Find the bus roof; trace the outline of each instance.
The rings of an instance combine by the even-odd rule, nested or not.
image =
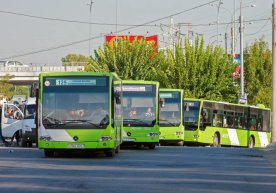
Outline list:
[[[159,82],[157,81],[153,81],[139,80],[122,80],[122,84],[152,84],[159,85]]]
[[[116,73],[112,72],[50,72],[46,73],[40,73],[39,77],[42,78],[40,77],[51,76],[106,76],[113,77],[115,81],[116,80],[120,80],[119,76]]]
[[[188,98],[184,98],[184,100],[195,101],[202,102],[206,101],[204,102],[210,102],[222,104],[227,104],[236,106],[247,107],[261,109],[271,110],[270,109],[265,107],[259,106],[250,105],[242,104],[231,103],[222,101],[218,101],[210,100],[202,99]]]
[[[183,91],[183,89],[178,89],[164,88],[160,88],[160,91],[169,91],[167,92],[172,91],[184,92]]]

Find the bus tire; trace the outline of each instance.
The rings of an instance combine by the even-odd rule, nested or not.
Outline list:
[[[110,150],[109,150],[105,152],[106,156],[109,157],[114,157],[115,155],[116,150],[114,149]]]
[[[149,149],[155,149],[156,146],[155,143],[152,143],[148,145]]]
[[[248,148],[254,148],[255,144],[255,141],[253,136],[250,136],[249,143],[248,144]]]
[[[44,148],[44,153],[45,157],[54,157],[54,151],[53,150],[45,149]]]
[[[213,147],[220,147],[220,136],[218,132],[217,131],[214,135],[213,142]]]

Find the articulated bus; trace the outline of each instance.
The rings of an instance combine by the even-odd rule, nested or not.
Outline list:
[[[109,157],[111,157],[118,153],[121,142],[122,117],[121,110],[120,90],[115,90],[114,85],[115,80],[118,88],[120,85],[120,81],[116,74],[110,73],[78,72],[73,72],[57,73],[41,73],[39,77],[38,112],[37,119],[38,135],[38,147],[44,151],[46,157],[53,157],[55,152],[68,150],[89,152],[93,150],[102,151]]]
[[[183,102],[183,90],[181,89],[160,89],[160,98],[163,103],[163,107],[160,108],[159,119],[160,133],[159,137],[159,141],[161,145],[170,144],[176,144],[180,146],[183,146],[184,142],[184,133],[183,112],[182,104]]]
[[[143,146],[148,146],[150,149],[154,149],[159,140],[158,112],[159,110],[159,83],[152,81],[127,80],[123,80],[122,90],[123,100],[123,129],[123,145],[133,145],[138,147]]]
[[[252,148],[255,147],[266,147],[270,142],[271,137],[270,116],[270,109],[262,107],[264,105],[254,106],[228,103],[224,102],[220,102],[197,99],[184,99],[184,114],[185,136],[184,134],[185,143],[192,143],[210,145],[217,147],[222,146],[239,146]]]

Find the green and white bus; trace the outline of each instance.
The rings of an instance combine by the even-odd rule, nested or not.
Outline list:
[[[160,133],[159,137],[159,141],[161,145],[171,144],[175,144],[181,146],[183,146],[184,142],[184,133],[183,112],[183,104],[182,106],[183,100],[183,90],[181,89],[165,89],[161,88],[160,91],[160,98],[163,103],[163,107],[160,108],[159,119]]]
[[[127,80],[123,80],[122,88],[123,102],[123,145],[133,145],[138,147],[141,146],[147,146],[151,149],[154,149],[156,145],[159,141],[159,127],[158,122],[159,100],[159,83],[152,81]]]
[[[228,103],[224,102],[220,102],[197,99],[184,99],[184,114],[185,136],[184,134],[185,143],[192,143],[210,145],[217,147],[222,145],[225,146],[239,146],[252,148],[255,147],[266,147],[270,142],[271,138],[270,113],[270,109],[262,107],[264,105],[254,106]]]
[[[114,85],[120,86],[120,81],[116,74],[110,73],[78,72],[64,72],[62,73],[55,72],[51,73],[40,73],[39,80],[38,109],[37,119],[38,135],[38,147],[44,151],[46,157],[53,157],[55,152],[67,150],[82,151],[88,151],[96,150],[105,152],[107,156],[111,157],[118,152],[121,142],[122,116],[121,111],[120,90],[115,90]]]

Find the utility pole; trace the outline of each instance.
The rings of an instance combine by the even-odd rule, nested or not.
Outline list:
[[[228,35],[227,37],[227,32],[225,32],[225,50],[227,54],[228,52],[227,45],[227,41]]]
[[[2,134],[2,126],[1,122],[2,120],[2,116],[4,116],[4,114],[2,114],[2,110],[3,112],[2,108],[4,108],[4,104],[2,104],[2,107],[0,104],[0,147],[1,147],[5,146],[4,141]]]
[[[244,28],[242,12],[242,0],[240,0],[240,79],[241,95],[240,102],[245,103],[247,103],[246,97],[244,93],[244,69],[243,52],[243,34]]]
[[[219,13],[220,5],[222,4],[221,0],[220,0],[217,7],[217,46],[219,42],[218,40],[219,32]]]
[[[94,2],[91,0],[90,4],[86,4],[89,5],[90,9],[88,10],[90,10],[89,21],[89,58],[91,55],[91,45],[90,47],[91,43],[91,20],[92,6]]]
[[[276,6],[276,0],[274,0],[273,5],[272,15],[273,19],[272,34],[272,61],[273,59],[272,68],[272,135],[271,140],[272,142],[276,142],[276,19],[276,9],[275,4]]]
[[[234,63],[235,59],[235,33],[236,19],[236,10],[235,12],[236,8],[236,0],[234,0],[234,13],[232,23],[233,23],[233,27],[231,32],[232,34],[232,60]]]

